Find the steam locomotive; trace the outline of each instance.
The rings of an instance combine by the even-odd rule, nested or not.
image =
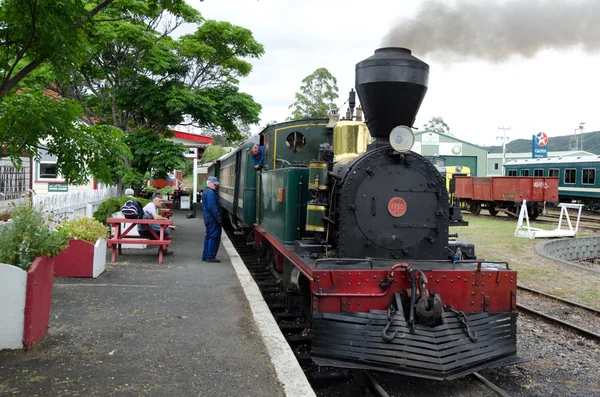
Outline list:
[[[427,90],[429,66],[412,55],[410,49],[378,48],[373,55],[357,64],[355,87],[367,121],[362,123],[352,90],[349,101],[349,111],[344,121],[335,113],[328,119],[304,119],[272,125],[209,167],[209,173],[220,178],[219,192],[226,215],[238,234],[244,233],[255,247],[257,255],[280,279],[289,307],[303,307],[310,317],[312,337],[311,358],[319,366],[376,370],[441,380],[459,377],[487,368],[516,363],[516,292],[517,274],[504,262],[476,260],[473,244],[459,241],[449,234],[449,226],[462,223],[459,210],[450,205],[445,178],[429,160],[410,150],[415,139],[411,128]],[[264,147],[264,169],[255,172],[250,150],[255,143]]]

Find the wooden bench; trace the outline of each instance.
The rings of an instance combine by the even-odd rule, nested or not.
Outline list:
[[[171,242],[171,238],[164,235],[165,231],[173,222],[169,220],[137,219],[115,218],[109,218],[105,221],[110,224],[112,230],[110,238],[107,242],[107,246],[112,248],[112,262],[116,262],[117,249],[119,255],[122,255],[122,244],[150,244],[159,246],[158,255],[158,263],[162,265],[163,257],[163,252]],[[140,224],[147,225],[157,225],[161,227],[158,233],[150,227],[146,228],[151,234],[153,238],[148,238],[141,236],[132,236],[128,235],[133,228]],[[131,224],[127,229],[122,230],[122,224]]]
[[[165,217],[169,219],[173,216],[173,210],[169,209],[161,209],[161,216]]]

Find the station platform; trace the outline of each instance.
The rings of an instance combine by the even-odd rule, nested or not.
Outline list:
[[[179,229],[173,232],[173,241],[170,247],[175,255],[165,257],[162,266],[157,263],[156,247],[144,249],[125,249],[115,263],[110,263],[110,251],[107,260],[108,271],[96,279],[54,278],[50,330],[32,350],[0,351],[0,395],[57,396],[283,396],[284,391],[254,320],[248,301],[227,253],[222,244],[217,257],[222,263],[206,263],[201,261],[204,237],[204,225],[201,218],[186,219],[184,211],[175,211],[172,219]]]

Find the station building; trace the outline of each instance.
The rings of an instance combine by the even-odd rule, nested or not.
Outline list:
[[[427,157],[435,157],[443,159],[446,166],[456,166],[460,165],[469,167],[473,176],[487,176],[488,153],[486,149],[468,142],[459,139],[450,133],[441,133],[430,131],[424,131],[420,132],[415,132],[415,142],[411,150]]]

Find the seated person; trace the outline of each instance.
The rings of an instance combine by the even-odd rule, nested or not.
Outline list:
[[[251,149],[252,158],[255,164],[254,169],[257,170],[261,169],[263,167],[264,153],[264,147],[256,144]]]
[[[152,197],[152,201],[143,207],[144,213],[143,219],[167,220],[169,219],[158,214],[157,209],[161,207],[163,202],[162,196],[158,194],[154,194]],[[160,232],[160,225],[148,225],[138,224],[138,232],[140,236],[155,239],[151,232],[146,229],[150,226],[158,235]],[[165,230],[164,237],[171,236],[171,230],[177,230],[177,226],[173,225],[169,225]],[[165,249],[163,254],[169,254],[173,252]]]

